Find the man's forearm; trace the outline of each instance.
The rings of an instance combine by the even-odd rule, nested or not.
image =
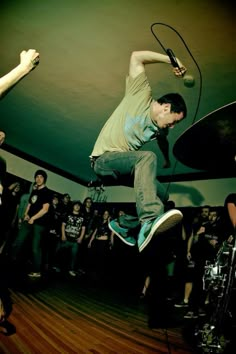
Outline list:
[[[20,63],[17,67],[10,71],[10,72],[0,79],[0,98],[4,97],[4,95],[8,93],[21,79],[29,73],[29,71],[25,68],[21,66],[21,64]]]
[[[28,215],[29,209],[31,205],[31,204],[28,203],[24,213],[24,218]]]
[[[158,63],[162,63],[171,64],[171,61],[168,55],[155,52],[151,51],[145,51],[147,50],[143,51],[134,51],[131,56],[130,60],[129,75],[133,78],[137,77],[139,74],[145,71],[145,65],[147,64]],[[183,65],[178,58],[176,58],[179,68],[172,69],[174,70],[174,72],[175,76],[180,77],[186,72],[186,68]]]
[[[129,75],[134,78],[138,75],[145,70],[145,66],[146,64],[157,63],[165,63],[170,64],[170,60],[168,56],[166,55],[150,51],[134,51],[131,56],[130,63],[129,71]]]
[[[42,217],[48,212],[48,208],[42,208],[40,211],[31,217],[31,220],[35,221],[36,220]]]
[[[151,51],[136,51],[132,53],[131,60],[133,60],[137,63],[149,64],[154,63],[164,63],[171,64],[170,59],[168,55],[163,54]]]
[[[20,54],[20,64],[13,69],[7,74],[0,78],[0,99],[10,91],[15,85],[35,68],[39,63],[39,53],[34,49],[30,49],[27,51],[23,50]]]

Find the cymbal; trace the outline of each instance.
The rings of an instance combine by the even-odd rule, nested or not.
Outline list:
[[[236,168],[236,102],[232,102],[210,113],[189,127],[177,140],[173,148],[173,153],[177,160],[189,167],[201,170],[214,170],[225,169],[229,171],[235,172]]]

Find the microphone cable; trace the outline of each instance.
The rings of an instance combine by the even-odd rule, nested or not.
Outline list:
[[[169,25],[164,23],[158,22],[157,23],[153,23],[150,28],[153,35],[164,51],[166,55],[167,51],[167,50],[164,46],[161,41],[154,32],[153,28],[158,25],[167,27],[177,34],[178,37],[180,38],[186,49],[196,66],[199,74],[199,90],[197,103],[195,111],[192,122],[191,121],[190,127],[195,123],[196,117],[199,109],[202,93],[202,75],[201,70],[197,62],[191,52],[185,41],[178,31],[176,29]],[[171,177],[173,177],[178,162],[176,158],[175,161],[173,168],[172,167]],[[166,197],[168,194],[171,182],[168,182],[168,185],[166,191]]]

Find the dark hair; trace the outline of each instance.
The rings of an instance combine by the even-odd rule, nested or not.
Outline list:
[[[183,117],[184,119],[187,115],[187,109],[186,104],[183,98],[180,94],[176,93],[171,93],[164,95],[156,100],[159,104],[170,103],[171,105],[171,112],[180,113],[182,112],[183,113]]]
[[[77,204],[80,205],[81,208],[82,206],[82,204],[80,200],[76,200],[72,202],[72,207],[75,207],[73,206]]]
[[[47,173],[43,170],[37,170],[34,175],[34,178],[36,178],[36,176],[41,175],[44,177],[44,184],[46,182],[47,178]]]
[[[209,209],[210,210],[211,209],[210,205],[204,205],[200,207],[200,211],[205,208]]]
[[[87,200],[91,200],[92,205],[93,203],[93,201],[91,197],[86,197],[83,202],[83,205],[85,205],[87,201]]]

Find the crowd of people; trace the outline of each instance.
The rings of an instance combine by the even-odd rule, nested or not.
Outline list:
[[[151,247],[146,247],[144,252],[140,252],[138,246],[138,238],[140,227],[136,224],[132,235],[133,243],[123,242],[116,234],[109,225],[115,222],[121,223],[127,215],[135,221],[135,215],[131,216],[125,205],[122,210],[119,204],[119,210],[109,207],[109,203],[94,203],[91,197],[86,197],[84,201],[72,200],[68,192],[62,195],[46,188],[47,174],[44,170],[37,170],[34,175],[34,179],[27,193],[23,193],[20,182],[11,183],[3,192],[1,210],[1,234],[0,255],[6,259],[14,274],[21,272],[27,274],[29,279],[42,279],[61,275],[80,280],[85,278],[91,285],[95,282],[101,286],[109,280],[110,284],[119,280],[119,284],[127,290],[126,271],[123,266],[128,264],[124,259],[124,253],[129,254],[130,272],[140,270],[136,284],[133,283],[136,296],[146,300],[150,307],[149,316],[149,325],[153,327],[166,325],[167,312],[170,302],[174,303],[173,308],[186,308],[185,319],[195,319],[201,316],[206,316],[211,299],[203,284],[205,267],[208,262],[213,265],[226,242],[230,248],[234,243],[236,193],[229,195],[226,199],[225,206],[217,207],[204,206],[197,208],[187,208],[188,212],[183,208],[183,222],[177,225],[168,232],[161,234],[152,240]],[[174,208],[174,203],[167,202],[166,210]],[[116,272],[118,268],[121,274],[119,279]]]

